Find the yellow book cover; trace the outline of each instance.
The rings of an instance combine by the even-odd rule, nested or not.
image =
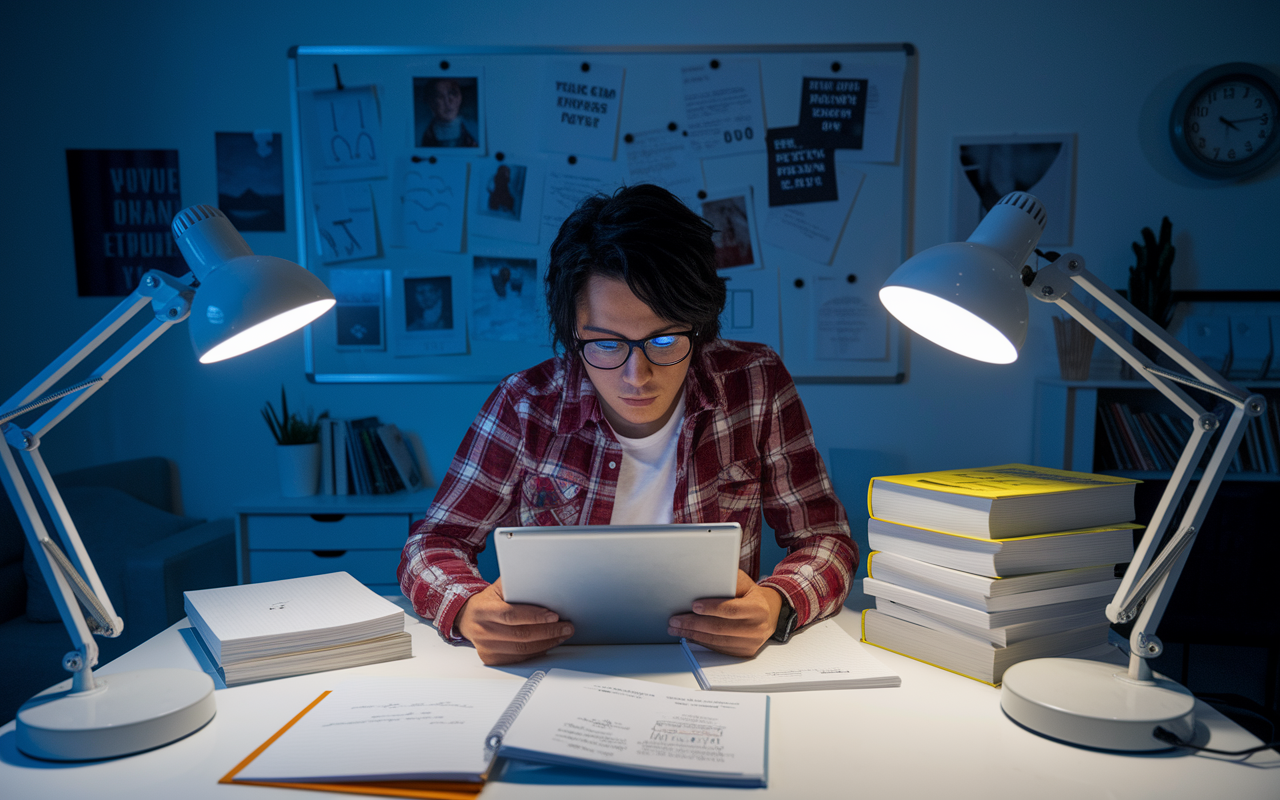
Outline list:
[[[989,467],[878,477],[871,479],[868,491],[868,514],[889,521],[943,532],[996,539],[1078,529],[1125,522],[1134,518],[1133,493],[1137,480],[1106,475],[1083,473],[1015,463]]]

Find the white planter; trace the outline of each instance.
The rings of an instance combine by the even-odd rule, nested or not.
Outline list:
[[[319,490],[321,444],[317,443],[292,445],[278,445],[277,451],[281,488],[281,494],[286,497],[299,497],[315,495]]]

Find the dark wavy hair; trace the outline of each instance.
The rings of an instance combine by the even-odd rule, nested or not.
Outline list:
[[[719,337],[719,318],[726,301],[726,281],[716,273],[712,225],[692,211],[667,190],[648,183],[619,188],[612,196],[599,194],[585,198],[562,225],[551,249],[545,285],[553,343],[566,352],[576,351],[577,317],[581,293],[592,274],[625,281],[634,294],[659,316],[673,322],[687,323],[695,332],[695,347]]]

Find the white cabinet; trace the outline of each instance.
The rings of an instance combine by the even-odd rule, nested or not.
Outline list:
[[[431,501],[431,492],[421,491],[409,494],[362,496],[318,496],[299,498],[266,498],[237,507],[237,565],[239,583],[261,582],[344,570],[380,594],[400,594],[395,574],[411,524],[422,517]]]

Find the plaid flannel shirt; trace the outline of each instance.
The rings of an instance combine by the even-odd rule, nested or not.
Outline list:
[[[677,443],[674,523],[739,522],[743,532],[739,568],[758,580],[762,513],[788,554],[760,584],[779,590],[797,612],[797,627],[837,612],[845,600],[859,559],[843,507],[835,494],[816,446],[807,416],[793,382],[777,354],[765,345],[717,340],[696,352],[684,386],[686,410]],[[399,583],[418,614],[434,620],[443,637],[459,642],[453,623],[466,600],[489,585],[479,576],[476,559],[492,529],[501,526],[609,524],[623,452],[601,411],[599,399],[577,356],[559,356],[504,379],[493,392],[465,436],[427,514],[412,526],[398,570]]]

